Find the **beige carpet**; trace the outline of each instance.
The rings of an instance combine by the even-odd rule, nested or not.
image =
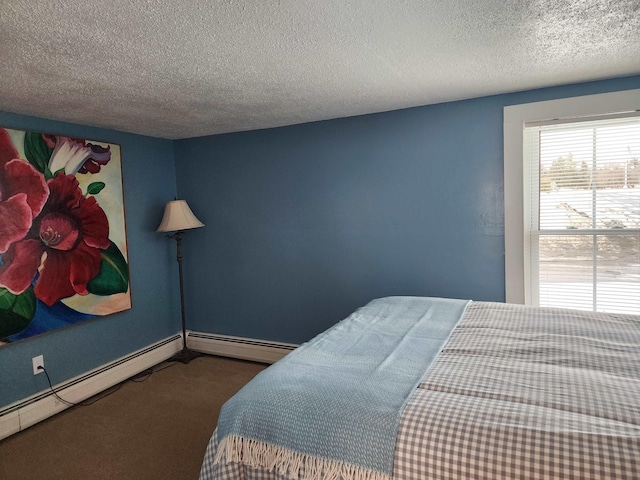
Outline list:
[[[126,382],[116,391],[89,406],[76,406],[0,442],[0,480],[41,480],[161,479],[194,480],[198,478],[199,470],[206,446],[216,424],[220,408],[224,402],[267,365],[211,356],[194,359],[190,364],[164,363],[154,367],[157,371],[141,383]]]

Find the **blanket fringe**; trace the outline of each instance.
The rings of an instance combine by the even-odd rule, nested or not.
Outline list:
[[[263,469],[293,478],[302,478],[310,480],[391,480],[389,475],[359,466],[348,464],[335,460],[304,454],[271,444],[253,439],[244,438],[233,435],[229,435],[221,440],[214,457],[214,464],[241,463],[250,467]]]

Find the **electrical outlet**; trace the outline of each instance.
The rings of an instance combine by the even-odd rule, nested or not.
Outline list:
[[[34,375],[36,375],[40,373],[43,373],[44,370],[37,368],[41,366],[44,368],[44,362],[43,355],[40,355],[32,358],[33,370]]]

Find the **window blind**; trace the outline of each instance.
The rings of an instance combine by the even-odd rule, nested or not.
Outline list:
[[[542,306],[564,307],[607,312],[640,314],[640,115],[620,117],[551,122],[525,126],[524,136],[525,180],[526,195],[529,199],[525,214],[527,233],[525,237],[525,274],[527,303]]]

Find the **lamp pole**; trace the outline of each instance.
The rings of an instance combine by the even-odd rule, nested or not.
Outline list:
[[[186,350],[187,349],[186,338],[186,329],[185,310],[184,291],[183,270],[183,266],[182,262],[183,258],[182,251],[182,231],[179,231],[171,236],[176,239],[177,249],[177,258],[179,273],[179,284],[180,292],[181,312],[182,328],[183,336],[183,349]]]
[[[176,239],[177,251],[177,258],[179,273],[179,281],[181,310],[182,332],[183,347],[182,351],[169,359],[168,361],[178,361],[182,363],[187,364],[194,358],[201,356],[201,354],[192,351],[187,348],[186,335],[186,322],[184,292],[183,270],[182,239],[183,230],[180,230],[166,237]]]

